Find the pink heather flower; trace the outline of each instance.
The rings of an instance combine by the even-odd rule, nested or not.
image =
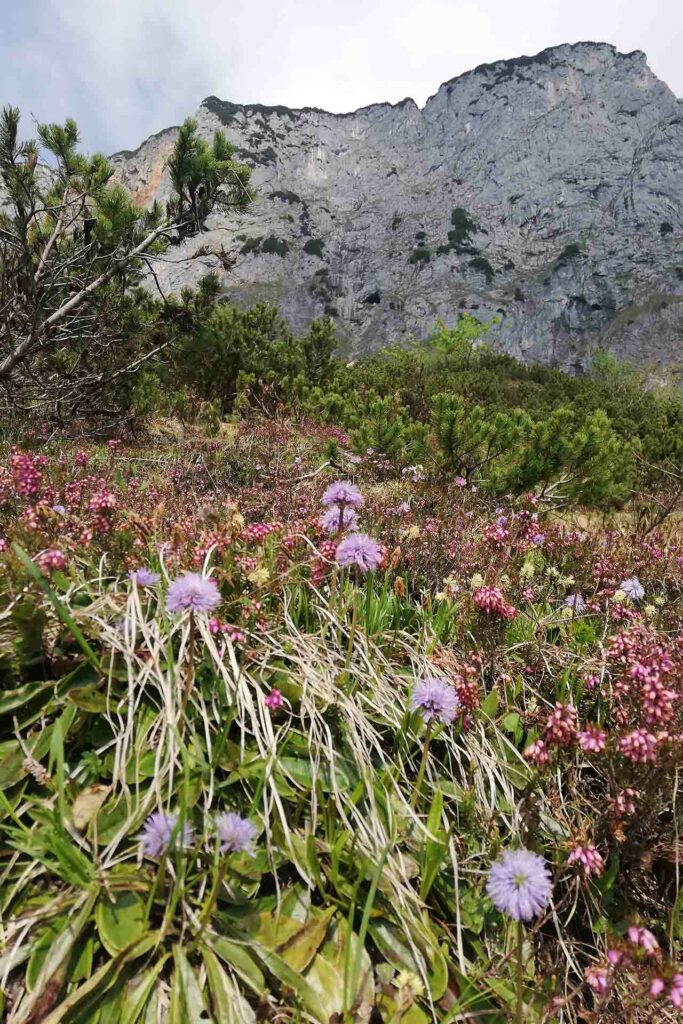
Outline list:
[[[609,962],[612,966],[617,966],[620,962],[622,960],[623,954],[620,950],[614,948],[610,948],[607,954],[607,958]]]
[[[148,857],[158,857],[167,852],[181,847],[187,849],[192,845],[193,832],[189,824],[185,823],[182,830],[178,827],[178,815],[156,811],[148,818],[139,836],[142,844],[143,854]]]
[[[474,591],[473,596],[473,600],[479,609],[487,614],[496,615],[504,619],[511,619],[515,617],[517,613],[515,608],[508,604],[501,590],[495,587],[484,586]]]
[[[144,587],[150,587],[155,585],[159,582],[161,578],[160,574],[142,567],[129,572],[129,578],[139,586]]]
[[[452,724],[458,712],[459,700],[455,690],[446,682],[438,678],[429,677],[422,680],[415,685],[410,700],[410,711],[421,711],[425,723],[429,723],[435,720],[443,724]]]
[[[220,852],[246,852],[253,856],[255,839],[257,834],[257,830],[253,823],[234,812],[227,812],[218,816],[216,820],[216,829],[220,842]]]
[[[605,968],[591,966],[585,971],[585,978],[587,983],[594,991],[600,995],[605,995],[609,990],[609,979]]]
[[[42,573],[48,573],[57,570],[65,569],[68,563],[65,555],[58,549],[49,549],[40,553],[36,558],[36,562]]]
[[[631,788],[627,788],[619,792],[614,802],[614,810],[619,817],[626,815],[633,815],[636,809],[636,805],[635,801],[639,798],[640,792]]]
[[[651,956],[655,954],[659,948],[658,941],[652,932],[647,929],[631,925],[628,930],[628,938],[631,943],[644,949],[647,954]]]
[[[593,843],[585,846],[577,845],[570,853],[567,859],[567,864],[580,864],[587,876],[593,875],[598,877],[604,872],[604,860]]]
[[[461,476],[456,476],[454,479],[455,486],[462,489],[466,486],[467,482],[465,478]]]
[[[359,533],[354,533],[342,540],[336,548],[336,561],[343,566],[349,566],[356,565],[361,571],[375,571],[381,563],[382,557],[380,546],[374,539],[365,534]]]
[[[320,519],[320,525],[328,534],[335,534],[345,529],[352,531],[357,530],[357,516],[355,510],[350,505],[344,506],[330,505],[323,514]]]
[[[274,688],[264,699],[265,705],[272,711],[279,709],[283,703],[282,695],[280,689]]]
[[[637,577],[631,577],[622,581],[619,588],[633,601],[639,600],[645,595],[645,590]]]
[[[195,572],[187,572],[170,583],[166,603],[169,612],[180,612],[187,611],[201,613],[212,611],[222,601],[216,582],[212,579]]]
[[[619,747],[622,754],[633,763],[655,762],[655,748],[657,740],[656,736],[642,729],[638,728],[620,738]]]
[[[338,481],[328,486],[322,497],[322,503],[327,506],[331,505],[348,506],[352,508],[360,508],[364,503],[364,499],[360,491],[354,484],[349,481]]]
[[[489,896],[497,909],[518,921],[523,920],[528,921],[541,912],[548,904],[552,890],[552,880],[544,858],[523,848],[505,851],[499,861],[493,864],[490,870],[486,887]]]
[[[551,753],[546,743],[541,738],[531,744],[524,750],[524,758],[540,767],[547,765],[550,761]]]
[[[655,976],[652,980],[649,990],[649,995],[654,998],[658,997],[664,991],[665,987],[665,983],[663,979]]]
[[[672,985],[669,994],[669,998],[675,1008],[680,1009],[683,1005],[683,974],[678,973],[674,976]]]
[[[577,733],[577,716],[576,709],[571,705],[567,705],[557,702],[547,721],[545,728],[545,741],[550,744],[569,745],[575,740]]]
[[[597,726],[591,725],[584,730],[578,733],[578,739],[580,747],[584,752],[591,753],[600,753],[605,749],[606,733]]]

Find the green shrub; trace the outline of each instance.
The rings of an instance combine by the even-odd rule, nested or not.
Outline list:
[[[279,239],[275,236],[271,235],[263,241],[261,248],[261,252],[265,254],[271,254],[284,257],[289,250],[289,243],[284,239]]]
[[[319,258],[323,258],[323,251],[325,247],[325,244],[323,240],[319,238],[310,238],[305,244],[303,248],[305,253]]]
[[[471,260],[469,264],[470,268],[484,275],[486,279],[487,283],[491,283],[495,274],[495,270],[487,259],[481,256],[477,256]]]
[[[430,262],[431,257],[431,252],[429,248],[425,246],[420,246],[413,250],[407,261],[411,264],[417,264]]]

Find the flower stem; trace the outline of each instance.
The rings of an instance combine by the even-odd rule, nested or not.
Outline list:
[[[352,610],[346,658],[344,667],[345,671],[348,670],[351,661],[357,626],[358,612],[359,594],[354,590],[352,601]]]
[[[523,1002],[523,957],[524,925],[520,919],[517,923],[517,952],[516,975],[516,1024],[524,1024],[523,1011],[524,1007]]]
[[[427,721],[421,761],[415,785],[411,796],[410,805],[411,809],[415,808],[424,779],[427,764],[428,754],[432,736],[431,723]]]
[[[181,711],[184,711],[188,703],[194,680],[194,663],[195,641],[195,623],[194,614],[191,612],[189,623],[188,658],[187,670],[181,707]]]

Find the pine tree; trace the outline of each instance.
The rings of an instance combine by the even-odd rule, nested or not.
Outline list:
[[[0,115],[0,190],[5,202],[0,211],[0,381],[7,407],[28,409],[50,404],[59,417],[98,407],[103,387],[119,376],[133,372],[161,345],[148,326],[153,309],[148,301],[133,302],[133,290],[152,261],[175,238],[201,229],[208,212],[218,203],[240,206],[249,201],[248,169],[233,162],[231,148],[219,133],[211,145],[198,137],[196,124],[190,120],[181,127],[169,167],[174,192],[165,214],[157,203],[146,211],[135,206],[123,188],[113,182],[113,169],[104,156],[85,157],[78,149],[79,137],[75,121],[38,126],[38,141],[19,142],[19,110],[6,106]],[[128,344],[141,324],[150,347],[148,353]],[[40,163],[41,151],[49,155],[51,167]]]

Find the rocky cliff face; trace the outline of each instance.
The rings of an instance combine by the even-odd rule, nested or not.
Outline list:
[[[262,299],[276,304],[295,330],[303,329],[312,317],[330,314],[352,351],[366,350],[410,334],[422,338],[438,316],[452,323],[463,309],[483,318],[499,317],[494,335],[512,355],[570,368],[584,365],[597,345],[618,355],[661,366],[677,362],[683,353],[683,103],[649,70],[644,53],[621,54],[608,44],[581,43],[548,49],[537,55],[482,66],[442,85],[421,111],[410,98],[396,105],[378,104],[341,116],[314,109],[236,105],[210,97],[196,114],[203,133],[223,129],[243,160],[251,165],[258,197],[248,211],[237,216],[211,215],[205,235],[175,248],[159,272],[165,285],[174,290],[216,267],[227,295],[242,305]],[[114,158],[122,181],[145,203],[167,191],[164,165],[176,136],[173,128]],[[204,244],[237,252],[237,264],[227,273],[212,257],[188,262],[184,258]]]

